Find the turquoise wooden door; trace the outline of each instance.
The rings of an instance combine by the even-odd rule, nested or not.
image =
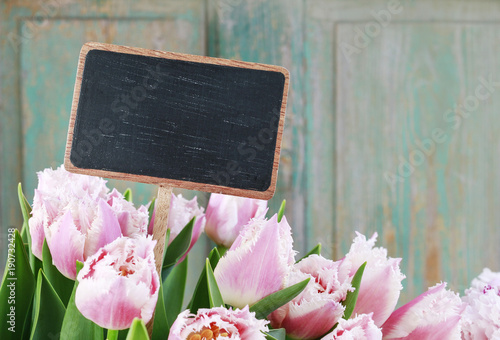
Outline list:
[[[306,56],[308,92],[306,110],[314,132],[310,144],[322,147],[313,157],[317,163],[311,167],[317,174],[312,196],[329,203],[312,213],[312,225],[328,225],[335,255],[339,256],[347,250],[355,229],[365,233],[378,232],[380,244],[387,246],[392,257],[403,257],[402,268],[406,274],[404,298],[412,297],[440,280],[448,281],[453,289],[462,292],[486,265],[496,272],[500,270],[499,226],[500,182],[498,175],[500,156],[500,117],[497,111],[500,104],[500,64],[498,59],[500,36],[500,3],[493,1],[306,1]],[[317,233],[316,238],[326,237]]]
[[[414,296],[439,280],[447,280],[455,290],[463,290],[485,265],[499,271],[500,216],[498,212],[500,183],[497,174],[500,164],[500,121],[495,109],[500,103],[499,31],[500,3],[494,1],[300,0],[262,0],[110,1],[87,1],[77,4],[56,0],[28,6],[24,1],[4,1],[0,6],[0,70],[1,150],[0,197],[2,229],[21,223],[15,194],[17,182],[22,181],[30,198],[36,183],[35,172],[47,167],[61,165],[78,53],[83,42],[90,40],[284,65],[292,74],[277,192],[270,205],[274,212],[283,198],[287,199],[287,215],[295,234],[295,246],[301,253],[322,241],[325,256],[339,258],[347,251],[356,230],[369,234],[378,231],[380,245],[387,247],[391,256],[403,258],[402,267],[406,275],[404,300]],[[147,202],[154,193],[154,188],[136,184],[112,182],[121,189],[130,186],[135,190],[135,202]],[[203,238],[192,255],[201,257],[209,244]]]

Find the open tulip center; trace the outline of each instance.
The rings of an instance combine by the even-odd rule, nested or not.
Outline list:
[[[200,332],[194,333],[189,334],[188,338],[186,339],[191,340],[208,340],[217,339],[220,337],[229,337],[229,333],[224,329],[221,329],[213,323],[210,326],[210,328],[204,327],[203,328]]]
[[[135,271],[133,268],[135,265],[134,257],[132,254],[128,254],[127,259],[126,257],[125,263],[118,263],[119,265],[118,269],[119,273],[119,275],[127,277],[127,276],[135,273]]]
[[[120,274],[118,275],[124,276],[128,276],[130,274],[134,274],[135,271],[129,268],[125,265],[123,265],[119,267]]]
[[[315,281],[318,285],[317,286],[317,292],[321,294],[327,291],[327,283],[323,282],[320,277],[314,277]]]

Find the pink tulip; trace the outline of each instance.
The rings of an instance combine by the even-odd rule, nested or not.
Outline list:
[[[87,259],[77,278],[79,282],[75,297],[75,303],[80,312],[87,318],[104,328],[116,330],[129,328],[134,318],[141,318],[146,324],[151,319],[157,301],[160,282],[156,270],[153,250],[156,243],[151,237],[143,236],[136,238],[121,237],[99,249],[97,253]]]
[[[35,191],[32,214],[32,216],[29,221],[30,232],[32,240],[32,247],[31,251],[40,259],[42,258],[42,247],[45,237],[44,228],[48,227],[55,223],[62,217],[69,206],[83,200],[89,206],[89,201],[96,202],[100,199],[107,199],[108,190],[103,179],[96,177],[77,175],[68,172],[61,166],[55,170],[49,168],[37,173],[38,179],[38,187]]]
[[[394,310],[403,287],[401,283],[405,276],[401,273],[399,265],[401,260],[400,258],[387,258],[387,249],[383,248],[374,248],[377,237],[377,232],[368,241],[364,235],[357,233],[349,252],[342,261],[342,266],[344,270],[348,269],[350,277],[353,277],[360,266],[365,262],[367,262],[362,278],[357,301],[354,311],[355,314],[364,314],[373,313],[372,317],[376,325],[379,327],[384,323]]]
[[[383,339],[400,339],[415,340],[419,339],[438,340],[451,340],[460,339],[461,328],[460,327],[461,314],[464,308],[460,298],[456,293],[446,290],[446,283],[441,283],[431,288],[427,291],[405,305],[393,312],[386,322],[382,325]]]
[[[500,273],[496,273],[485,267],[479,276],[473,280],[471,288],[465,291],[466,295],[463,298],[466,307],[462,317],[462,339],[469,340],[500,339]]]
[[[352,289],[349,277],[339,272],[340,262],[334,262],[318,255],[311,255],[296,264],[288,279],[289,286],[311,277],[311,279],[303,292],[287,304],[281,307],[269,315],[269,319],[273,328],[285,328],[289,336],[299,339],[315,339],[325,334],[341,319],[345,308],[341,303],[346,297],[348,291]]]
[[[242,231],[226,254],[220,260],[214,271],[215,277],[219,286],[224,302],[233,306],[241,308],[247,305],[251,305],[266,296],[283,288],[290,269],[294,261],[294,253],[292,245],[291,229],[287,222],[285,216],[279,224],[275,214],[270,220],[258,219],[252,220]]]
[[[320,340],[382,340],[382,333],[380,329],[375,324],[372,318],[372,314],[361,314],[352,319],[346,320],[341,318],[338,325],[333,331],[325,336]]]
[[[192,248],[197,241],[204,230],[205,227],[206,219],[203,208],[198,205],[197,201],[197,197],[195,197],[191,200],[187,200],[180,194],[176,196],[172,194],[167,224],[167,228],[170,230],[169,245],[190,221],[195,216],[195,222],[193,228],[191,242],[188,251]],[[153,217],[151,220],[148,233],[151,235],[153,231],[155,213],[153,213]],[[181,261],[186,257],[184,256],[180,261]]]
[[[116,214],[120,227],[122,235],[129,237],[134,237],[147,234],[149,219],[148,207],[141,205],[137,210],[134,206],[132,202],[127,201],[121,193],[114,188],[108,196],[107,204],[108,204]]]
[[[207,235],[217,244],[229,248],[232,244],[242,229],[252,218],[263,219],[267,211],[267,201],[219,194],[211,194],[206,213],[207,220],[205,230]]]
[[[110,194],[103,179],[96,177],[68,173],[61,165],[57,170],[47,169],[38,173],[39,184],[35,192],[32,215],[29,221],[29,227],[32,240],[32,251],[34,255],[41,259],[43,241],[46,239],[55,265],[62,274],[71,279],[75,279],[76,273],[76,261],[83,261],[96,252],[99,248],[121,236],[123,230],[130,236],[136,236],[145,234],[148,220],[147,209],[141,206],[137,211],[131,203],[125,201],[122,195],[115,191]]]
[[[268,331],[267,320],[259,320],[255,318],[255,313],[249,312],[248,305],[243,308],[234,310],[218,307],[210,309],[199,309],[196,315],[192,314],[187,310],[180,314],[172,326],[170,332],[168,340],[193,340],[230,339],[253,340],[265,340],[266,338],[262,332]]]

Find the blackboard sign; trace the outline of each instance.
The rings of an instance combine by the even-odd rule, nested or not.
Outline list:
[[[95,43],[88,43],[83,46],[80,56],[65,157],[65,167],[70,171],[126,180],[265,199],[272,197],[275,189],[289,80],[287,69],[276,66]]]

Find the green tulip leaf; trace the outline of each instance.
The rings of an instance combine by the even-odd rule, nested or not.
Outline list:
[[[219,245],[216,247],[218,252],[221,258],[222,257],[223,257],[229,249],[222,245]],[[215,268],[214,266],[213,268]]]
[[[132,202],[133,197],[132,192],[133,191],[129,188],[127,188],[123,194],[124,198],[129,202]]]
[[[64,316],[66,310],[61,300],[41,269],[38,273],[34,302],[33,321],[32,330],[30,340],[44,340],[52,338],[59,338]]]
[[[118,330],[108,330],[107,329],[106,340],[117,340],[119,339],[119,335],[120,331]]]
[[[23,238],[24,243],[28,243],[28,241],[27,237],[29,233],[29,226],[28,222],[30,217],[30,214],[32,210],[30,205],[22,191],[22,186],[20,182],[18,185],[18,197],[22,213],[23,219],[23,224],[21,234],[25,234],[27,238]]]
[[[59,271],[53,264],[52,257],[46,241],[44,239],[42,255],[43,270],[47,278],[65,306],[67,305],[72,293],[74,285],[74,280],[69,279],[59,272]]]
[[[29,237],[29,233],[28,229],[30,228],[25,228],[23,223],[22,231],[21,229],[20,235],[24,245],[25,245],[26,252],[29,254],[29,246],[30,240],[28,239]]]
[[[208,294],[207,277],[207,271],[205,266],[202,271],[200,275],[191,300],[188,305],[188,309],[190,309],[191,313],[196,314],[199,308],[210,308],[210,302]],[[215,268],[220,258],[217,248],[213,248],[208,257],[211,267],[211,268]]]
[[[88,339],[103,340],[103,329],[90,320],[84,317],[77,308],[75,302],[75,296],[79,281],[75,280],[73,290],[67,306],[62,325],[60,340],[71,339]],[[76,261],[77,274],[83,267],[83,263]]]
[[[279,209],[277,219],[278,217],[278,222],[282,222],[281,221],[284,215],[286,204],[286,200],[283,200]]]
[[[122,330],[120,330],[118,331],[118,335],[117,339],[120,340],[126,340],[126,339],[128,335],[128,331],[129,333],[130,328]],[[108,340],[107,338],[106,340]]]
[[[268,331],[270,332],[265,333],[266,337],[267,340],[286,340],[286,330],[283,328],[279,328],[281,329],[275,329]]]
[[[299,260],[295,263],[297,263],[310,256],[311,255],[320,255],[322,246],[321,247],[321,243],[319,243],[304,256]]]
[[[206,261],[207,284],[209,301],[210,301],[210,308],[224,306],[224,304],[223,299],[216,281],[212,267],[208,258],[207,257]]]
[[[219,250],[218,252],[218,248],[214,248],[209,254],[208,258],[212,269],[215,269],[222,256],[221,257]]]
[[[162,271],[162,280],[164,281],[170,273],[173,268],[178,262],[187,252],[191,243],[192,233],[195,220],[195,216],[191,220],[167,247],[164,258],[163,262]]]
[[[126,340],[149,340],[147,329],[144,323],[141,319],[135,318],[133,321],[128,333]]]
[[[166,338],[165,334],[169,334],[170,330],[170,324],[174,322],[167,320],[166,307],[164,301],[164,296],[163,292],[164,288],[162,282],[160,282],[160,287],[159,291],[158,298],[155,310],[153,328],[152,336],[151,340],[162,340]]]
[[[166,310],[167,319],[170,323],[169,324],[170,328],[177,317],[177,316],[182,310],[183,305],[183,301],[187,278],[188,266],[188,258],[186,257],[183,261],[174,267],[170,274],[163,283],[164,287],[163,294],[164,301],[166,306],[169,306]]]
[[[301,293],[306,287],[310,279],[310,278],[305,280],[267,296],[257,302],[250,307],[250,312],[255,312],[258,319],[264,319],[271,313],[280,307],[284,305],[293,299]]]
[[[25,317],[25,319],[22,334],[22,339],[27,340],[31,339],[30,338],[31,330],[32,327],[31,326],[33,321],[32,319],[33,311],[33,307],[34,301],[33,297],[32,297],[29,309],[27,314]]]
[[[41,261],[36,257],[35,257],[31,251],[32,247],[31,242],[32,242],[31,237],[29,230],[29,221],[30,215],[32,210],[26,198],[23,193],[21,183],[19,183],[18,188],[18,196],[23,218],[23,225],[21,233],[23,237],[23,242],[28,243],[30,251],[29,252],[29,258],[32,271],[34,277],[36,276],[39,270],[43,267]]]
[[[353,277],[351,284],[355,289],[354,291],[348,291],[346,298],[342,303],[345,307],[343,318],[347,320],[350,318],[354,310],[357,300],[362,277],[367,262],[364,262],[358,269]]]
[[[21,339],[21,337],[26,320],[30,320],[29,313],[35,288],[35,280],[30,265],[28,256],[25,250],[23,242],[19,233],[16,229],[13,233],[9,233],[8,239],[7,262],[4,272],[2,283],[0,287],[0,339],[4,340],[15,339]]]

